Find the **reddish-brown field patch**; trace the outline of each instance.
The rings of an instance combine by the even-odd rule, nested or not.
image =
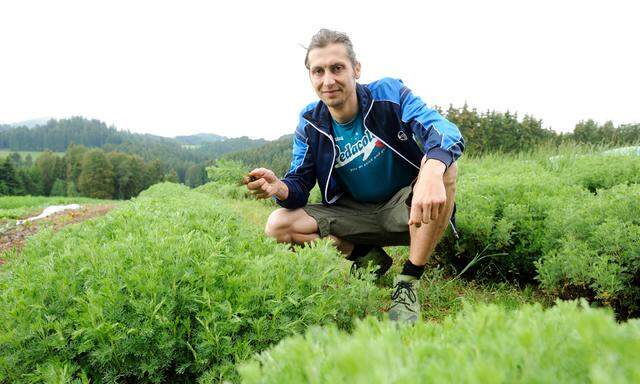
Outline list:
[[[61,212],[48,217],[11,228],[5,233],[0,233],[0,256],[5,252],[14,250],[19,253],[28,237],[38,232],[41,228],[45,227],[52,228],[55,232],[67,225],[79,223],[92,218],[102,216],[118,205],[116,204],[94,204],[82,206],[79,210]],[[6,262],[0,257],[0,265]]]

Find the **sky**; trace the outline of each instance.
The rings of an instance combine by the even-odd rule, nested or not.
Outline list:
[[[0,124],[44,117],[62,118],[81,115],[133,132],[172,136],[208,132],[230,137],[245,136],[272,139],[294,132],[301,107],[316,99],[304,64],[305,48],[314,33],[323,27],[346,32],[351,38],[362,69],[361,84],[387,76],[399,78],[430,106],[468,105],[479,110],[509,111],[542,119],[544,127],[570,132],[578,121],[591,118],[601,123],[611,119],[615,124],[640,122],[640,8],[635,1],[352,1],[224,1],[21,1],[0,2]]]

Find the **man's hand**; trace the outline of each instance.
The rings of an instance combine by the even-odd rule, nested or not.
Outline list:
[[[273,171],[265,168],[259,168],[252,170],[249,174],[249,176],[255,178],[255,181],[250,181],[245,185],[257,199],[264,199],[269,198],[275,195],[279,200],[285,200],[288,196],[288,187],[276,177]]]
[[[414,187],[408,226],[415,225],[418,229],[423,223],[427,224],[432,220],[436,220],[443,212],[446,201],[446,192],[443,180],[443,175],[446,169],[446,165],[436,159],[430,159],[423,163],[416,183]]]

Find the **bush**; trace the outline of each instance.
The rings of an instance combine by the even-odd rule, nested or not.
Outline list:
[[[640,213],[640,199],[638,193],[640,174],[640,156],[609,156],[582,153],[550,157],[539,154],[513,156],[493,155],[461,161],[456,201],[458,205],[457,222],[460,235],[459,241],[450,233],[439,246],[437,256],[456,273],[471,265],[466,276],[494,280],[507,279],[525,283],[538,279],[546,291],[564,298],[586,297],[614,306],[623,317],[635,315],[640,311],[640,258],[638,229]]]
[[[640,184],[630,185],[619,185],[607,190],[598,190],[598,194],[587,199],[568,201],[558,207],[555,214],[547,219],[546,242],[544,255],[536,264],[539,274],[538,278],[546,290],[562,297],[574,297],[578,294],[589,297],[614,306],[624,317],[638,313],[640,308]]]
[[[331,326],[323,328],[314,327],[303,336],[291,337],[240,366],[239,370],[245,383],[415,383],[611,383],[640,382],[640,367],[637,363],[637,357],[640,352],[640,322],[634,321],[624,324],[617,324],[609,313],[584,306],[580,308],[573,302],[560,302],[556,306],[544,312],[539,305],[529,305],[513,312],[493,305],[484,305],[473,308],[469,306],[455,317],[450,317],[441,323],[418,323],[413,327],[397,327],[391,323],[370,318],[358,322],[353,333],[348,334]]]
[[[103,218],[67,227],[57,233],[41,232],[28,242],[20,257],[10,259],[0,272],[0,382],[21,382],[55,380],[68,381],[85,377],[96,383],[193,381],[204,372],[221,380],[235,378],[234,364],[271,345],[286,336],[300,332],[314,324],[336,323],[339,328],[350,328],[352,317],[376,313],[381,291],[368,281],[347,278],[347,263],[336,262],[337,253],[327,241],[293,252],[262,235],[260,230],[246,224],[224,202],[175,184],[157,184]]]
[[[236,185],[241,182],[242,178],[250,171],[245,165],[239,162],[230,160],[225,160],[219,159],[214,166],[208,167],[206,169],[207,175],[210,181],[217,182],[225,184]]]

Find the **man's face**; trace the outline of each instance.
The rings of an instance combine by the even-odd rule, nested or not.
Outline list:
[[[354,68],[348,56],[346,47],[342,44],[330,44],[323,48],[316,48],[311,50],[308,55],[309,73],[312,85],[319,98],[328,106],[332,108],[340,108],[351,97],[355,96],[356,81],[360,76],[360,65],[358,62]]]

